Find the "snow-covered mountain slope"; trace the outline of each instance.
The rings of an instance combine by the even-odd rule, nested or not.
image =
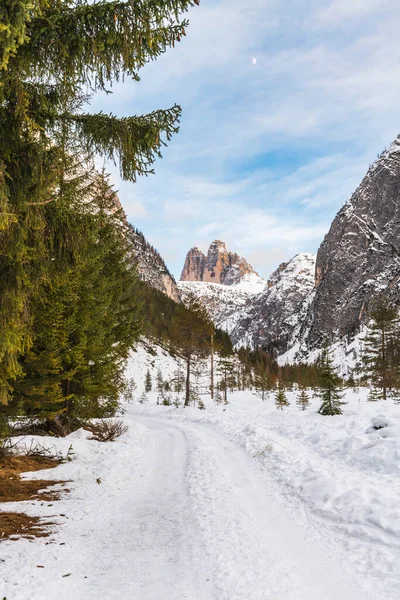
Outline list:
[[[298,341],[311,350],[344,338],[351,340],[358,331],[361,324],[366,322],[371,300],[380,294],[386,295],[399,305],[400,299],[400,136],[379,158],[370,168],[366,176],[347,204],[340,210],[333,223],[318,252],[316,264],[316,292],[306,318]]]
[[[189,294],[194,294],[202,303],[206,308],[215,325],[228,333],[231,337],[234,344],[240,345],[240,340],[236,338],[235,333],[243,320],[247,317],[255,298],[261,294],[267,287],[267,282],[255,274],[251,274],[243,277],[240,283],[233,285],[223,285],[215,283],[201,282],[178,282],[178,285],[183,303]]]
[[[315,256],[311,254],[299,254],[287,263],[283,263],[272,275],[268,282],[254,274],[245,275],[237,285],[222,285],[203,282],[178,282],[183,302],[188,293],[194,293],[202,302],[216,325],[229,333],[236,347],[264,345],[281,352],[286,350],[299,324],[299,316],[305,312],[304,306],[309,299],[314,287]]]
[[[164,261],[158,252],[146,239],[142,232],[132,226],[129,226],[129,233],[134,249],[134,260],[136,261],[139,277],[146,282],[152,287],[165,294],[175,301],[180,302],[179,291],[175,280],[169,271]]]

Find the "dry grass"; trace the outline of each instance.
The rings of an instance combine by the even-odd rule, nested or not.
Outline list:
[[[24,538],[33,539],[37,537],[48,537],[51,533],[49,526],[55,524],[51,522],[44,522],[38,517],[32,517],[22,513],[3,512],[5,513],[0,513],[0,540],[10,539],[13,540]]]
[[[22,480],[19,474],[34,471],[55,468],[61,461],[39,456],[11,456],[0,461],[0,502],[17,502],[27,500],[41,500],[45,502],[60,500],[60,491],[49,490],[48,487],[60,484],[64,486],[67,482],[51,480]],[[16,539],[23,537],[32,539],[36,537],[47,537],[52,532],[47,528],[54,523],[44,522],[39,517],[32,517],[22,513],[0,512],[0,540],[9,539]],[[65,487],[62,491],[69,492]]]
[[[11,457],[0,461],[0,502],[16,502],[25,500],[38,499],[45,501],[53,501],[59,499],[59,491],[45,490],[50,486],[66,482],[50,480],[25,480],[20,478],[20,473],[55,468],[60,462],[41,457],[20,456],[22,457]]]

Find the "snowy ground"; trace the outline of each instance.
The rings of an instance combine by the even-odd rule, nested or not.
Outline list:
[[[71,479],[69,495],[51,505],[34,502],[1,505],[2,510],[18,510],[49,517],[58,524],[52,537],[35,540],[3,541],[0,545],[0,596],[12,600],[245,600],[397,600],[400,596],[400,511],[400,407],[390,402],[366,403],[364,391],[349,394],[344,416],[320,417],[316,400],[305,413],[298,410],[291,395],[292,406],[282,412],[276,410],[272,398],[264,402],[250,393],[235,393],[227,407],[215,406],[206,400],[207,410],[156,406],[156,392],[150,393],[147,405],[127,404],[124,417],[130,431],[114,443],[104,444],[87,439],[87,432],[80,431],[56,443],[65,453],[72,442],[75,460],[50,471],[32,473],[33,478]],[[137,353],[130,374],[138,378],[145,364]],[[159,352],[154,366],[174,367],[173,360]]]

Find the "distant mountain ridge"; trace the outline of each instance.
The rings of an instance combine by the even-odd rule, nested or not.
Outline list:
[[[296,255],[290,262],[281,264],[268,281],[261,278],[245,259],[227,251],[224,243],[216,240],[210,247],[207,257],[196,248],[189,251],[178,286],[183,302],[189,294],[195,294],[206,308],[215,324],[222,329],[228,332],[235,346],[264,346],[274,351],[285,352],[294,330],[298,324],[296,316],[314,288],[315,276],[315,256],[311,254]],[[209,280],[219,279],[218,283]]]
[[[229,333],[235,346],[264,346],[284,361],[297,362],[315,358],[326,344],[340,347],[344,363],[352,352],[353,363],[360,350],[359,333],[368,324],[368,312],[374,299],[383,294],[400,307],[400,135],[369,169],[363,180],[348,202],[339,211],[321,245],[316,256],[308,253],[297,255],[287,262],[280,265],[267,281],[260,277],[246,259],[233,252],[228,251],[224,242],[215,239],[205,254],[197,248],[192,248],[187,254],[180,281],[176,283],[161,257],[138,230],[131,228],[140,278],[178,302],[193,293],[201,300],[216,325]]]

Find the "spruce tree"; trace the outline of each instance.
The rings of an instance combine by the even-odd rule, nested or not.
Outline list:
[[[234,374],[235,366],[231,356],[223,356],[219,358],[218,365],[217,369],[219,374],[222,378],[220,382],[220,387],[223,393],[224,404],[228,404],[228,389],[233,387],[234,381]]]
[[[164,382],[162,373],[160,369],[160,367],[157,371],[156,380],[157,391],[160,392],[164,389]]]
[[[49,422],[57,418],[70,421],[111,414],[117,405],[118,397],[124,386],[123,369],[126,358],[139,333],[136,302],[133,291],[136,281],[136,272],[130,260],[127,238],[121,232],[122,225],[117,213],[109,214],[104,210],[105,195],[102,190],[98,198],[97,194],[79,211],[56,202],[45,209],[51,216],[52,225],[47,239],[53,255],[48,278],[32,297],[32,345],[19,359],[23,377],[17,377],[14,387],[13,402],[22,402],[27,412]],[[69,229],[63,225],[69,217],[78,228],[85,231],[85,236],[77,236],[72,247],[69,240],[62,238]]]
[[[147,369],[145,379],[145,386],[144,388],[146,393],[152,391],[152,380],[151,376],[150,371],[151,370]]]
[[[369,332],[364,342],[363,363],[365,377],[370,381],[372,388],[369,399],[375,401],[381,399],[386,400],[390,389],[396,388],[398,384],[399,358],[399,344],[398,340],[399,336],[399,325],[397,308],[391,304],[389,300],[385,297],[380,297],[375,302],[369,315],[371,319]]]
[[[285,406],[286,407],[290,405],[290,404],[286,395],[284,386],[281,380],[278,380],[278,385],[275,396],[275,402],[277,409],[283,410]]]
[[[304,386],[301,386],[300,389],[296,402],[302,411],[305,411],[306,409],[310,404],[310,399]]]
[[[342,401],[343,395],[342,390],[342,382],[334,366],[329,350],[325,349],[322,354],[320,367],[319,368],[319,387],[316,392],[316,396],[322,400],[321,406],[318,412],[322,415],[338,415],[343,413],[341,407],[345,404]]]
[[[272,388],[273,385],[271,376],[270,375],[264,366],[258,366],[255,372],[254,384],[258,394],[262,401],[266,400],[267,394]]]
[[[181,109],[176,105],[166,110],[158,110],[146,115],[117,118],[113,115],[85,113],[79,100],[90,101],[90,94],[100,90],[109,91],[114,81],[127,77],[139,80],[138,71],[148,62],[155,59],[185,35],[187,23],[181,15],[198,0],[153,0],[149,2],[82,1],[64,0],[4,0],[1,7],[0,50],[0,333],[0,402],[7,402],[13,391],[13,382],[23,375],[19,357],[31,347],[33,312],[29,303],[43,281],[49,281],[49,265],[52,258],[45,243],[49,225],[46,215],[46,207],[60,200],[59,183],[64,166],[65,151],[58,135],[61,130],[66,137],[73,136],[80,148],[84,161],[95,153],[118,160],[123,178],[134,182],[137,176],[152,173],[154,160],[161,155],[161,149],[177,131]],[[70,220],[69,239],[73,239],[76,233]]]
[[[178,305],[173,319],[171,335],[171,342],[177,353],[184,359],[186,367],[185,390],[185,398],[184,407],[189,406],[191,397],[191,380],[193,364],[194,360],[204,358],[209,356],[211,350],[210,331],[210,319],[205,309],[194,295],[189,295],[186,299],[186,306]]]

